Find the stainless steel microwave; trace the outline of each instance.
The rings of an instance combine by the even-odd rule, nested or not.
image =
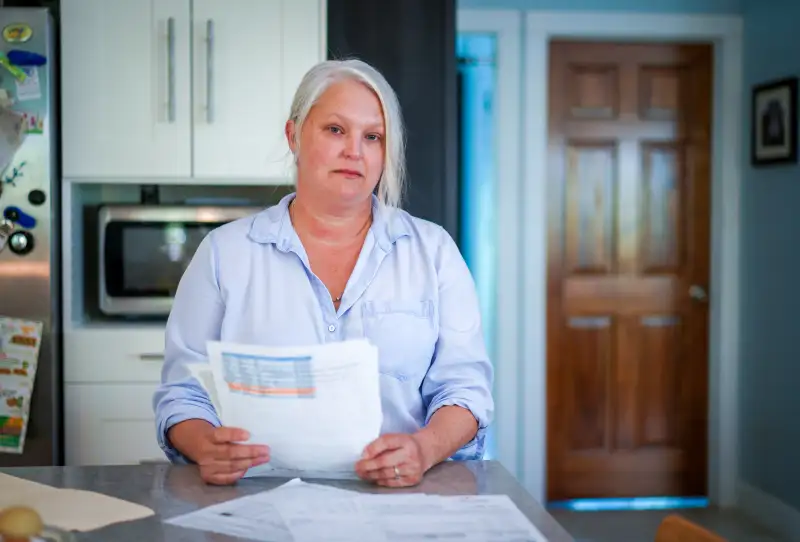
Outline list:
[[[173,206],[157,205],[103,205],[98,210],[99,309],[105,314],[111,316],[165,316],[169,314],[179,281],[203,238],[212,230],[228,222],[257,213],[262,208],[247,206]]]

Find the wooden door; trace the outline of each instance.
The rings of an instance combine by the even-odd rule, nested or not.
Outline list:
[[[581,43],[555,42],[551,44],[549,84],[547,389],[548,393],[548,498],[552,500],[591,497],[706,494],[708,359],[708,307],[705,297],[709,279],[712,50],[710,45]]]

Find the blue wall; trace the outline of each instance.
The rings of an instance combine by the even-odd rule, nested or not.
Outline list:
[[[742,12],[744,0],[457,0],[457,7],[462,8],[511,9],[528,10],[549,10],[556,11],[565,10],[618,11],[672,13],[711,13],[718,14]]]
[[[755,169],[750,166],[749,156],[744,156],[744,171],[741,201],[742,240],[741,253],[742,304],[741,341],[742,363],[740,378],[740,475],[748,483],[800,510],[800,387],[800,377],[792,373],[800,367],[800,224],[800,166]],[[800,75],[800,43],[797,22],[800,18],[800,4],[789,0],[772,0],[761,2],[747,0],[744,12],[745,149],[749,155],[750,112],[750,90],[753,84],[792,75]]]

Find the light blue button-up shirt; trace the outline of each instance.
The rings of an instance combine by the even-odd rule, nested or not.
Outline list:
[[[294,193],[264,211],[216,228],[202,241],[179,284],[167,325],[162,383],[153,397],[158,442],[171,462],[185,463],[187,459],[170,445],[165,434],[173,424],[195,418],[222,425],[206,393],[190,375],[187,364],[207,363],[206,342],[211,340],[273,346],[298,346],[365,337],[378,348],[383,422],[381,433],[413,433],[422,427],[439,407],[456,404],[469,410],[479,423],[478,435],[454,455],[453,459],[482,459],[487,428],[492,418],[494,406],[492,395],[493,370],[485,348],[475,284],[455,243],[443,228],[402,211],[385,208],[373,197],[373,221],[337,311],[324,284],[311,271],[307,255],[289,219],[288,206]]]

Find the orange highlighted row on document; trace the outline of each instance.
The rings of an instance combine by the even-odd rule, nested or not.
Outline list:
[[[233,382],[229,382],[227,387],[232,391],[253,395],[283,397],[313,397],[316,391],[314,387],[298,387],[294,388],[278,387],[256,386]]]

